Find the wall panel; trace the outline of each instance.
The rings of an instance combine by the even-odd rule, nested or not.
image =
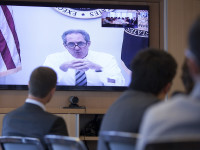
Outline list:
[[[176,59],[178,63],[178,70],[171,92],[175,90],[184,90],[182,82],[180,78],[181,74],[181,69],[184,58],[184,52],[187,47],[187,37],[189,29],[191,25],[194,20],[200,13],[200,0],[168,0],[168,50]]]

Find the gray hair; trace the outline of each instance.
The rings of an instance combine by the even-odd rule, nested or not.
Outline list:
[[[90,37],[88,33],[86,31],[78,29],[79,30],[72,30],[74,29],[66,31],[65,31],[62,36],[63,43],[66,44],[67,43],[66,36],[69,34],[78,33],[82,34],[86,42],[90,42]]]

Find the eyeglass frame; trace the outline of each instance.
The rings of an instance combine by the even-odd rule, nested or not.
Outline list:
[[[65,46],[71,49],[73,49],[77,46],[80,48],[85,48],[88,44],[89,42],[84,43],[83,41],[82,43],[86,44],[84,45],[86,46],[80,47],[78,43],[81,43],[79,42],[68,42],[70,43],[74,43],[74,47],[69,47],[68,44],[65,44]]]

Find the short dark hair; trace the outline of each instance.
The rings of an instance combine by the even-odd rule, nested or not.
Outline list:
[[[194,55],[199,66],[200,66],[200,17],[199,15],[191,27],[190,31],[189,32],[188,40],[189,48]]]
[[[66,44],[67,43],[66,38],[67,35],[69,34],[78,33],[82,34],[86,42],[90,42],[90,37],[88,33],[86,31],[78,29],[76,30],[70,29],[72,30],[65,31],[62,36],[63,43]]]
[[[181,79],[186,91],[186,94],[189,94],[192,90],[194,86],[194,82],[192,76],[190,75],[189,68],[188,68],[186,59],[185,59],[182,66],[182,70]]]
[[[29,84],[29,94],[30,94],[36,97],[40,98],[44,98],[52,89],[56,87],[57,79],[57,75],[55,71],[50,68],[46,67],[39,67],[34,70],[33,71],[30,77]]]
[[[141,50],[134,58],[131,64],[132,76],[132,80],[130,86],[130,88],[136,90],[145,92],[149,92],[155,95],[158,95],[161,91],[167,84],[167,83],[171,82],[175,75],[176,74],[177,64],[174,58],[168,53],[163,50],[149,48],[147,49]]]

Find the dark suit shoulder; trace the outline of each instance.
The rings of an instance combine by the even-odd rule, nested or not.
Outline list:
[[[56,117],[56,119],[55,119],[51,129],[49,132],[49,134],[52,134],[65,135],[67,136],[68,135],[67,126],[63,118],[61,117]]]
[[[147,105],[159,102],[159,99],[157,97],[150,93],[141,92],[141,91],[132,90],[128,90],[126,91],[117,99],[115,103],[122,103],[129,104],[127,103],[134,104]]]
[[[134,132],[138,132],[139,127],[143,114],[148,107],[160,101],[153,95],[149,93],[147,93],[131,90],[127,90],[112,104],[104,116],[101,126],[101,130],[113,130],[117,131]]]

